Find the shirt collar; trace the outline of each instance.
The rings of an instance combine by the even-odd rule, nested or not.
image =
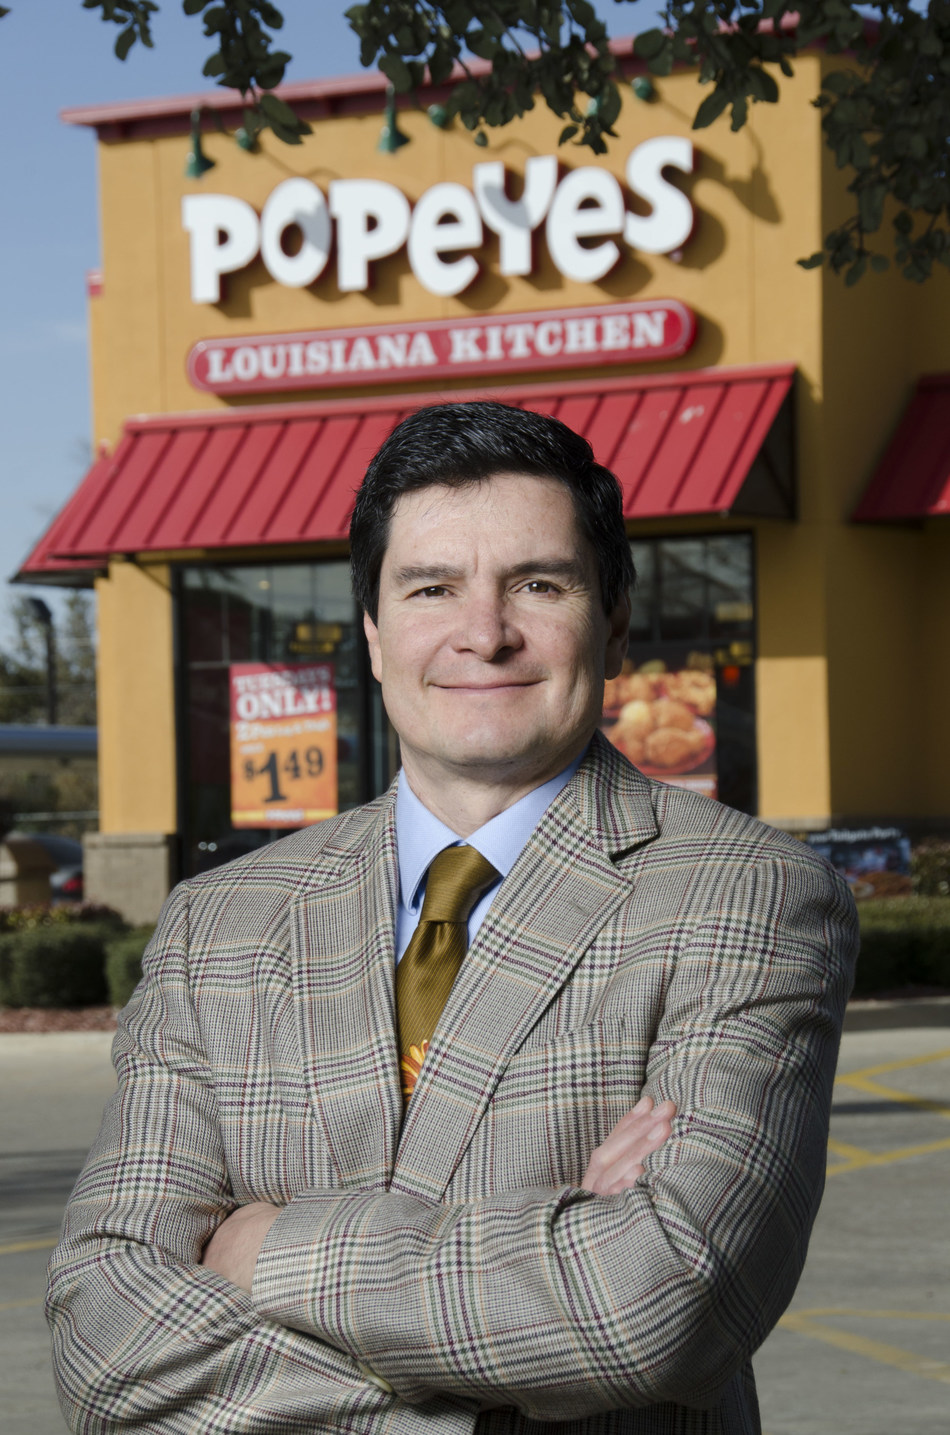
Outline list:
[[[421,890],[427,870],[435,856],[445,847],[462,842],[462,838],[433,814],[412,791],[404,771],[400,771],[397,791],[395,817],[400,885],[400,900],[407,909],[414,910],[421,900]],[[533,790],[493,818],[464,840],[489,860],[503,878],[507,876],[546,809],[576,772],[583,758],[583,754],[556,776]]]

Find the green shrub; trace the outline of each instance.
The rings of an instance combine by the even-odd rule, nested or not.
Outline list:
[[[107,944],[105,971],[110,1003],[118,1009],[125,1006],[141,976],[142,970],[142,956],[155,928],[148,926],[134,929],[128,932],[111,938]]]
[[[79,904],[41,905],[14,907],[0,907],[0,933],[40,927],[90,925],[107,928],[112,932],[128,931],[128,925],[118,912],[104,904],[80,903]]]
[[[42,1007],[49,1008],[103,1004],[107,996],[104,969],[105,951],[102,928],[79,925],[52,925],[21,929],[0,935],[0,1003],[15,1007]]]
[[[855,994],[864,995],[892,987],[910,984],[950,986],[950,897],[937,896],[872,899],[858,903],[861,931],[861,950],[857,967]]]
[[[927,839],[919,844],[913,851],[911,863],[911,871],[914,889],[919,896],[926,897],[950,896],[950,840],[942,839]]]

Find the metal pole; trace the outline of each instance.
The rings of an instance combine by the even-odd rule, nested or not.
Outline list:
[[[43,627],[46,649],[46,673],[47,723],[54,727],[58,720],[58,700],[56,666],[56,648],[53,616],[47,604],[41,599],[30,596],[26,600],[33,617]]]
[[[45,632],[47,660],[47,712],[49,725],[56,725],[58,721],[58,701],[55,629],[51,616]]]

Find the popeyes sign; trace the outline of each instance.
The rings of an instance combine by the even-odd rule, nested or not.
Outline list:
[[[335,254],[335,280],[340,293],[366,291],[371,285],[373,265],[405,248],[414,277],[427,291],[445,298],[461,294],[474,283],[484,266],[480,254],[487,229],[498,238],[498,271],[504,276],[529,275],[535,267],[535,238],[541,234],[554,267],[567,280],[590,283],[603,279],[622,258],[622,246],[644,254],[675,253],[689,238],[694,220],[691,201],[663,172],[671,168],[687,175],[693,170],[694,150],[688,138],[662,135],[642,142],[628,154],[624,171],[628,189],[650,212],[628,210],[620,181],[603,167],[581,166],[562,174],[555,155],[528,157],[520,198],[509,198],[505,168],[500,160],[473,166],[471,187],[450,180],[433,184],[412,205],[400,189],[384,180],[355,178],[335,180],[324,190],[307,178],[284,179],[269,195],[260,214],[245,200],[224,194],[187,194],[182,201],[182,223],[190,238],[191,296],[196,304],[217,304],[222,297],[222,279],[249,266],[259,256],[274,282],[290,288],[307,288],[320,280]],[[285,235],[294,228],[298,243],[285,246]]]

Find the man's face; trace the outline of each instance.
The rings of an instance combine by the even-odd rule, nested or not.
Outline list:
[[[504,473],[460,488],[434,486],[403,495],[394,507],[381,573],[378,622],[364,618],[374,674],[381,683],[387,712],[400,737],[403,760],[411,781],[436,782],[462,777],[490,783],[536,785],[557,773],[583,750],[601,716],[604,678],[618,673],[626,644],[629,609],[624,597],[609,617],[604,614],[593,552],[578,527],[569,490],[554,479]]]

